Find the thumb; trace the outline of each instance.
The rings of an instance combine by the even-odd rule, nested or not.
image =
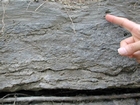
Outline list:
[[[136,42],[131,44],[129,44],[118,49],[118,53],[123,56],[130,56],[134,54],[132,53],[134,53],[139,50],[140,50],[140,41]]]

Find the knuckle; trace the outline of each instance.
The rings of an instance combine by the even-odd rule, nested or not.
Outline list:
[[[127,48],[126,46],[126,50],[131,53],[131,52],[135,52],[135,46],[132,44],[130,44]]]

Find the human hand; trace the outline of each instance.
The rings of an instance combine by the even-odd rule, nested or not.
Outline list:
[[[118,48],[118,53],[123,56],[127,56],[129,57],[136,58],[136,59],[140,64],[140,24],[138,24],[129,20],[125,18],[113,16],[114,15],[107,14],[105,17],[107,21],[108,21],[112,23],[117,24],[125,28],[126,29],[130,32],[131,32],[132,36],[121,41],[120,46],[119,50]]]

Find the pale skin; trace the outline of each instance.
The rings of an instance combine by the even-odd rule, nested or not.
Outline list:
[[[132,35],[131,37],[125,39],[120,42],[120,48],[118,49],[118,53],[123,56],[128,56],[126,57],[135,58],[140,64],[140,24],[138,24],[129,20],[125,18],[119,17],[117,17],[113,15],[108,14],[105,16],[106,20],[110,22],[121,26],[129,31]]]

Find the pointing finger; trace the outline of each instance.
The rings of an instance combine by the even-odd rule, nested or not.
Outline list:
[[[134,28],[135,28],[139,25],[125,18],[115,16],[108,14],[106,16],[106,20],[112,23],[117,24],[123,27],[129,31],[132,32]]]

